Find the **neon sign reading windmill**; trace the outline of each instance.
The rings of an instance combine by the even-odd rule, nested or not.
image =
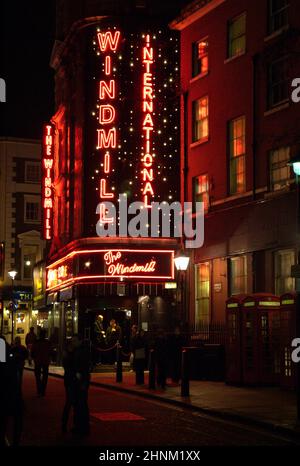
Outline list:
[[[111,165],[112,149],[115,149],[117,145],[117,131],[114,125],[116,114],[115,108],[111,103],[115,101],[116,95],[116,83],[114,79],[110,79],[112,72],[112,61],[111,52],[116,52],[120,39],[120,31],[115,31],[113,34],[109,31],[97,34],[100,51],[106,53],[104,60],[104,68],[107,81],[100,79],[99,88],[99,97],[101,104],[99,107],[99,123],[102,127],[97,129],[98,139],[97,149],[106,149],[104,153],[103,167],[103,177],[100,180],[100,199],[103,200],[114,198],[114,193],[109,191],[107,184],[107,180],[104,176],[111,174]],[[106,210],[105,205],[103,202],[100,206],[100,221],[103,223],[112,223],[113,219],[106,216]]]

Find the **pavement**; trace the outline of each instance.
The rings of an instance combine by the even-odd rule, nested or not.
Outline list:
[[[276,387],[240,387],[230,386],[222,382],[200,381],[190,381],[190,397],[181,397],[181,386],[168,379],[166,389],[148,390],[148,372],[145,372],[145,383],[142,387],[135,384],[135,373],[129,371],[125,366],[122,383],[116,381],[115,367],[104,367],[91,374],[91,385],[134,394],[138,396],[155,399],[168,403],[179,406],[227,420],[241,422],[246,424],[269,429],[273,431],[295,437],[300,439],[300,424],[296,417],[296,396],[295,392],[280,389]],[[63,377],[63,367],[50,366],[49,373],[56,377]]]

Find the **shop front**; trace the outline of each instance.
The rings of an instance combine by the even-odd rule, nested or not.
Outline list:
[[[179,323],[180,317],[177,313],[176,296],[176,288],[165,287],[166,283],[175,282],[174,258],[176,242],[172,240],[168,241],[167,249],[155,249],[146,241],[135,239],[135,243],[139,243],[138,247],[133,247],[133,242],[127,238],[127,246],[97,242],[84,246],[78,242],[75,248],[47,266],[47,305],[51,307],[48,316],[49,337],[57,348],[61,348],[67,338],[78,332],[86,339],[92,341],[94,337],[94,327],[97,316],[102,316],[103,330],[105,334],[113,318],[121,328],[122,342],[128,348],[131,325],[136,324],[145,331],[154,332],[159,328],[169,331]]]

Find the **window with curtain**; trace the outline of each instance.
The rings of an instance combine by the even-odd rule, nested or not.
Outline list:
[[[206,96],[201,98],[194,101],[193,104],[193,142],[200,141],[203,139],[207,140],[209,133],[209,128],[208,117],[209,113],[208,104],[208,96]]]
[[[209,324],[210,320],[210,262],[204,262],[196,265],[195,284],[196,295],[195,312],[195,330],[198,331],[203,324]]]
[[[291,168],[288,164],[290,157],[290,147],[286,146],[288,147],[283,147],[270,151],[270,180],[271,190],[275,191],[283,188],[287,186],[288,182],[291,178]]]
[[[246,189],[246,149],[245,116],[242,116],[229,122],[229,160],[230,165],[229,169],[230,173],[230,194],[234,194],[244,192]]]
[[[209,39],[205,38],[192,44],[192,57],[193,61],[192,66],[192,76],[195,77],[199,75],[206,74],[208,71],[208,40]]]
[[[229,21],[228,28],[228,59],[242,54],[246,51],[246,13],[244,13],[239,16]]]
[[[291,277],[291,266],[295,264],[295,254],[294,250],[280,250],[275,252],[275,294],[281,295],[283,293],[291,291],[295,289],[295,279]]]
[[[229,285],[230,295],[242,294],[247,292],[247,259],[245,255],[237,256],[229,259]]]

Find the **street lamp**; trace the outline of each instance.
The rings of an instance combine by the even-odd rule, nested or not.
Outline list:
[[[178,270],[180,274],[181,306],[181,319],[182,317],[184,321],[184,325],[186,322],[187,314],[186,309],[187,305],[186,294],[186,271],[187,271],[190,259],[189,256],[188,256],[181,252],[174,259],[175,266],[177,270]]]
[[[297,200],[297,237],[300,232],[300,192],[299,187],[300,165],[300,154],[289,161],[288,165],[292,166],[294,172],[296,176]],[[296,291],[297,295],[296,304],[296,320],[295,324],[296,330],[296,337],[300,337],[300,282],[298,273],[295,274],[295,279],[298,278],[296,281]],[[300,364],[298,361],[296,368],[296,388],[297,410],[297,416],[298,422],[300,419]],[[298,269],[300,266],[300,250],[298,247],[298,265]]]
[[[12,326],[11,343],[13,344],[14,325],[14,281],[17,274],[17,271],[13,270],[11,271],[9,271],[8,274],[10,277],[12,281]]]

